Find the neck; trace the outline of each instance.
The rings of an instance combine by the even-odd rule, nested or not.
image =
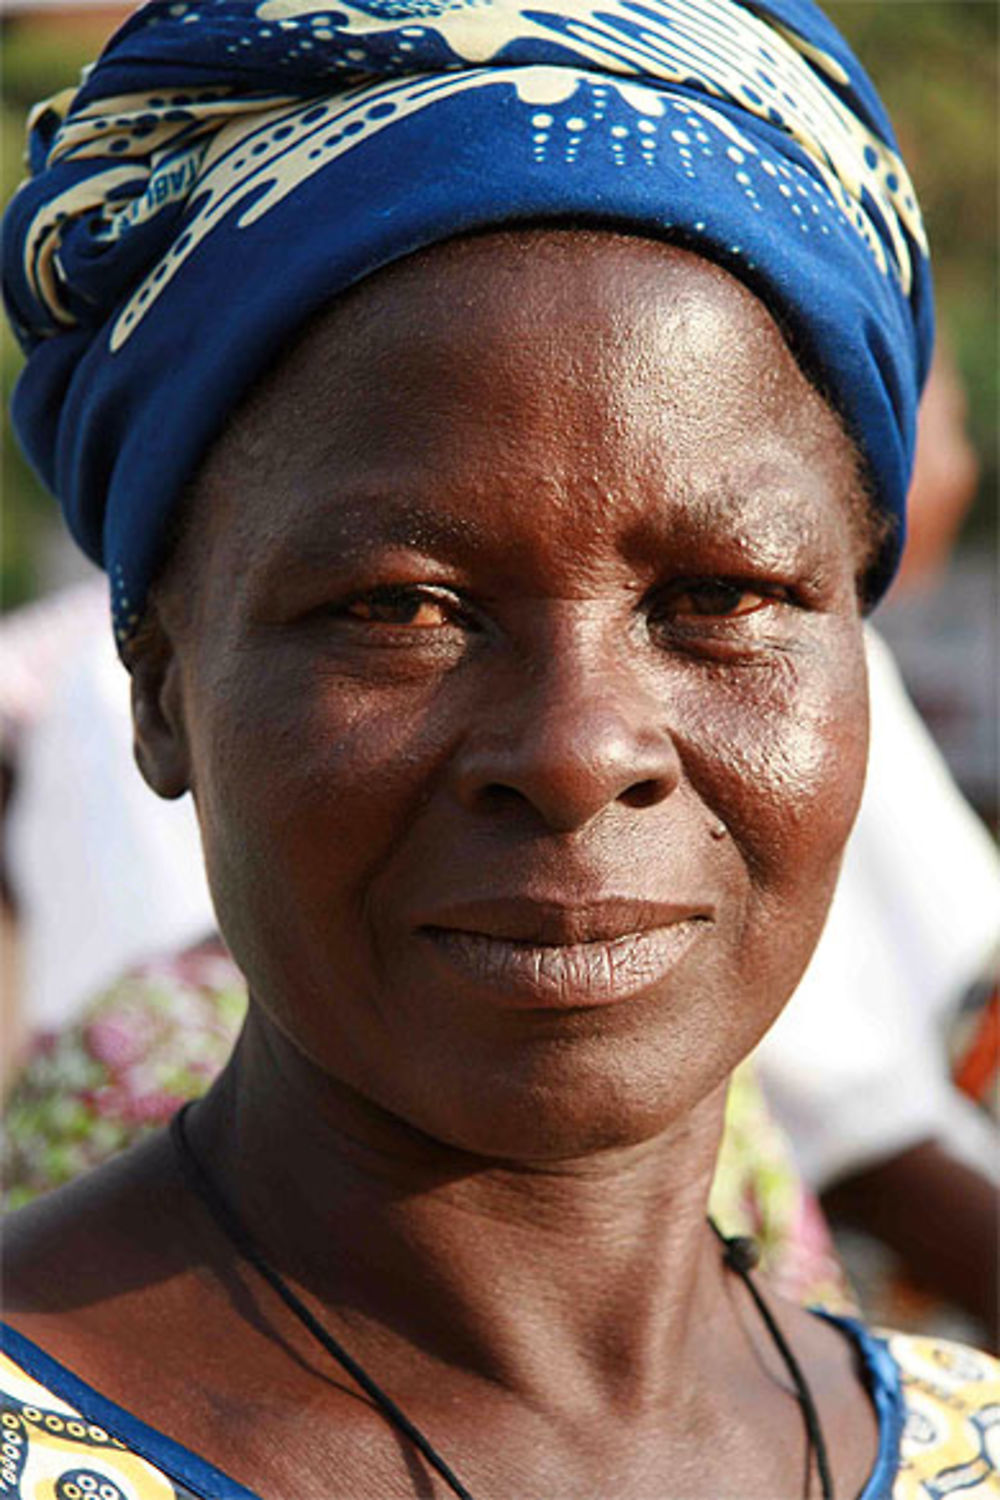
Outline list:
[[[377,1339],[383,1359],[416,1346],[435,1358],[534,1396],[575,1389],[583,1400],[643,1400],[699,1357],[708,1324],[726,1316],[725,1273],[704,1216],[721,1126],[722,1090],[653,1140],[558,1163],[510,1163],[483,1159],[429,1138],[318,1072],[254,1010],[233,1062],[191,1120],[189,1134],[199,1159],[272,1266],[309,1296],[346,1338]]]

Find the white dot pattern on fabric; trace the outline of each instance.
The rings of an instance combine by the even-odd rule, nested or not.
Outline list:
[[[337,14],[314,0],[264,0],[257,6],[258,36],[278,48],[272,61],[291,63],[318,44],[341,43],[328,65],[331,75],[346,66],[363,67],[373,47],[382,61],[394,51],[402,57],[431,35],[474,68],[490,62],[511,41],[527,37],[568,40],[582,58],[625,73],[636,70],[668,82],[698,77],[710,95],[732,98],[785,132],[806,151],[842,209],[851,203],[854,227],[884,270],[888,268],[885,248],[856,199],[861,184],[893,220],[898,213],[918,241],[922,234],[902,164],[816,76],[823,69],[839,82],[838,65],[798,40],[787,27],[779,34],[739,6],[660,0],[666,27],[637,29],[627,0],[581,5],[568,20],[542,7],[527,9],[508,0],[465,6],[431,0],[404,8],[372,0]],[[146,191],[108,214],[104,235],[113,239],[197,184],[209,197],[186,238],[133,298],[112,333],[112,348],[126,339],[175,272],[212,226],[241,199],[255,199],[239,223],[254,223],[296,185],[348,147],[453,92],[484,86],[482,78],[457,70],[429,80],[395,79],[371,86],[381,108],[358,119],[342,118],[346,106],[329,107],[333,129],[322,141],[315,111],[290,100],[280,118],[290,128],[267,139],[268,125],[241,125],[247,104],[200,92],[178,102],[133,98],[131,110],[115,110],[119,156],[130,161],[190,136],[211,119],[216,139],[157,160]],[[589,114],[576,113],[558,153],[569,164],[580,156],[584,128],[604,121],[609,88],[643,115],[642,86],[617,78],[596,88],[577,75]],[[95,132],[108,128],[104,103],[82,112],[64,127],[54,155],[75,158],[92,154]],[[53,256],[51,215],[33,239],[31,273],[40,287],[58,288],[58,278],[45,274]],[[662,143],[651,119],[639,119],[638,154],[645,166],[657,163]],[[910,263],[901,233],[893,235],[897,272],[906,282]],[[183,24],[198,22],[203,12],[195,5],[177,4],[168,13]],[[535,160],[547,160],[556,146],[536,129],[531,136]],[[620,134],[604,141],[617,165],[630,158]],[[411,17],[415,9],[435,24],[400,27],[398,16]],[[740,165],[749,154],[744,144],[728,144],[727,158]],[[226,139],[248,135],[242,155],[226,151]],[[688,178],[697,176],[693,154],[681,157],[681,169]],[[706,158],[714,151],[707,131],[700,130],[697,143]],[[533,101],[513,75],[508,80],[524,103]],[[267,100],[257,97],[252,108],[267,113]],[[251,43],[246,35],[228,44],[234,49]],[[712,110],[699,103],[703,123]]]

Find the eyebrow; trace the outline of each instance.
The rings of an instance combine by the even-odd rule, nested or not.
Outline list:
[[[831,498],[818,492],[809,482],[808,475],[779,465],[764,464],[754,473],[745,476],[721,475],[709,487],[697,481],[684,486],[681,502],[671,517],[671,532],[680,542],[700,532],[699,541],[705,534],[702,527],[717,528],[720,540],[729,546],[737,539],[749,561],[766,563],[796,556],[815,545],[829,519]],[[661,539],[662,518],[642,517],[632,529],[628,540],[633,545]]]
[[[323,507],[322,521],[289,530],[265,556],[251,556],[246,572],[265,579],[290,569],[322,569],[348,559],[357,560],[390,546],[426,552],[460,552],[482,541],[486,528],[474,519],[453,517],[403,496],[374,490],[352,493]]]

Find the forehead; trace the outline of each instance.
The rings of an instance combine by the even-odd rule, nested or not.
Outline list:
[[[308,551],[326,540],[341,550],[373,533],[419,545],[521,533],[530,547],[539,516],[579,548],[589,531],[723,527],[780,534],[818,527],[837,535],[848,527],[848,500],[855,483],[855,454],[831,412],[804,378],[764,305],[724,270],[675,247],[603,232],[521,231],[455,241],[409,259],[366,281],[316,318],[231,422],[209,456],[196,486],[194,523],[250,567],[272,552]]]

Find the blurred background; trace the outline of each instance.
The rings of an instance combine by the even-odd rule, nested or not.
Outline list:
[[[900,578],[874,618],[965,802],[939,765],[881,647],[872,658],[884,761],[855,836],[853,901],[828,927],[825,964],[814,965],[811,1010],[794,1017],[795,1001],[756,1059],[767,1096],[803,1162],[825,1142],[804,1198],[794,1194],[760,1144],[770,1138],[749,1104],[743,1113],[748,1153],[730,1172],[724,1219],[784,1254],[792,1296],[826,1301],[826,1252],[807,1210],[817,1194],[837,1233],[837,1249],[871,1318],[894,1326],[941,1331],[1000,1346],[995,1248],[997,1136],[982,1132],[1000,1105],[1000,1003],[996,991],[1000,862],[982,827],[998,832],[998,302],[998,5],[990,0],[825,0],[825,8],[852,43],[887,105],[924,210],[936,269],[940,349],[922,411],[911,537]],[[9,1082],[4,1170],[11,1207],[53,1187],[163,1121],[222,1065],[246,1002],[243,986],[214,933],[189,804],[162,804],[146,792],[130,763],[126,679],[112,652],[102,585],[64,533],[56,508],[24,462],[8,425],[3,433],[0,574],[0,762],[3,778],[3,1079]],[[1,0],[3,200],[21,180],[24,119],[33,103],[70,85],[132,7],[75,0]],[[782,1082],[825,1102],[813,1121],[781,1116]],[[5,324],[1,332],[4,407],[20,366],[20,351]],[[864,1056],[870,1071],[837,1072]]]

